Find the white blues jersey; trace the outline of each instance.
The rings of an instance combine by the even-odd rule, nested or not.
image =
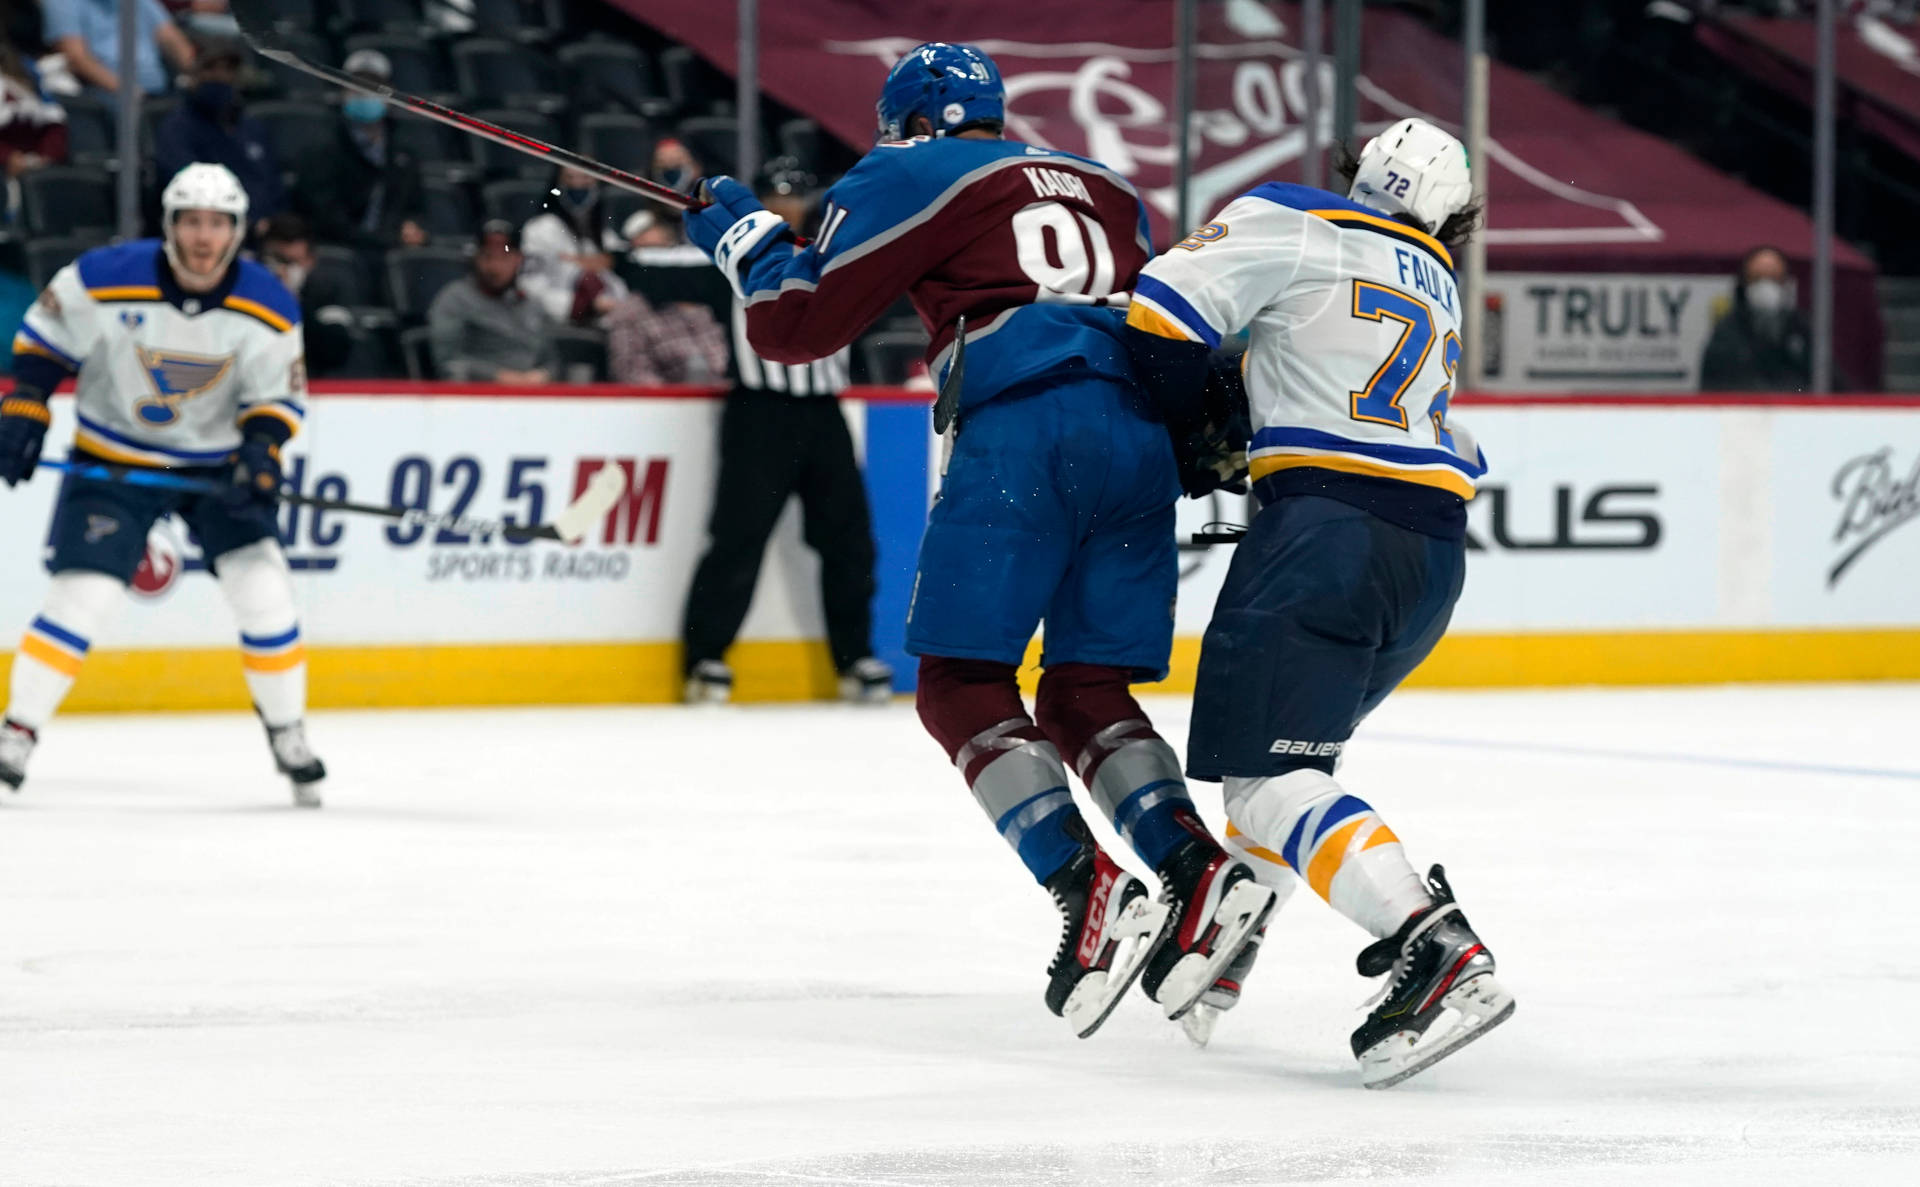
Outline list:
[[[158,240],[143,240],[91,250],[57,273],[28,313],[13,343],[16,355],[38,355],[78,372],[76,449],[112,462],[157,468],[223,464],[242,442],[242,424],[257,417],[273,417],[276,438],[299,430],[307,391],[297,301],[266,268],[241,259],[218,288],[203,294],[184,293],[173,281]]]
[[[1210,222],[1146,265],[1135,287],[1128,324],[1149,333],[1218,346],[1223,337],[1250,330],[1243,370],[1254,430],[1248,455],[1254,481],[1297,469],[1414,483],[1471,499],[1486,462],[1466,432],[1446,418],[1461,352],[1460,302],[1450,254],[1435,238],[1327,191],[1270,182],[1235,200]]]

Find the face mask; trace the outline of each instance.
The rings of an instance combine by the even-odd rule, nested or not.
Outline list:
[[[1744,294],[1748,308],[1759,315],[1777,315],[1783,313],[1787,308],[1789,294],[1786,285],[1779,280],[1760,279],[1747,282],[1744,287]]]
[[[309,274],[309,268],[274,256],[269,261],[270,266],[286,288],[297,294]]]
[[[346,119],[355,123],[364,124],[376,122],[383,118],[385,111],[385,104],[381,99],[371,96],[354,96],[344,100],[341,110]]]
[[[682,167],[676,167],[659,171],[656,175],[656,179],[665,185],[676,190],[681,190],[690,179],[689,175],[690,171]]]
[[[570,206],[577,208],[587,205],[591,200],[595,192],[594,187],[572,187],[561,191],[563,197]]]
[[[236,99],[235,90],[232,84],[220,82],[203,82],[194,87],[191,96],[194,103],[202,109],[217,113],[225,111],[235,105]]]

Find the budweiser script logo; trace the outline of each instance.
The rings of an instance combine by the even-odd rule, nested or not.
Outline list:
[[[1863,554],[1901,526],[1920,515],[1920,455],[1903,475],[1896,472],[1891,445],[1869,454],[1854,457],[1842,465],[1835,475],[1830,489],[1842,508],[1833,541],[1843,549],[1826,576],[1830,589]]]

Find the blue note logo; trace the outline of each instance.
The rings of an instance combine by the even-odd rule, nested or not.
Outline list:
[[[167,427],[178,422],[181,404],[207,392],[222,381],[232,369],[233,355],[212,357],[145,347],[135,347],[143,369],[155,394],[136,403],[134,413],[143,424],[154,427]]]

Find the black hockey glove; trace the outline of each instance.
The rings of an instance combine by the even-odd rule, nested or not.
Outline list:
[[[29,479],[37,468],[50,418],[50,414],[44,394],[23,387],[0,401],[0,478],[10,487]]]
[[[231,485],[226,497],[227,503],[237,512],[251,505],[271,507],[277,503],[284,476],[281,464],[278,442],[271,437],[257,433],[246,436],[235,456]]]
[[[1175,433],[1174,446],[1182,489],[1188,497],[1199,498],[1222,489],[1238,494],[1246,494],[1248,471],[1247,451],[1251,435],[1250,412],[1236,358],[1210,360],[1204,396],[1205,421],[1183,433]]]

